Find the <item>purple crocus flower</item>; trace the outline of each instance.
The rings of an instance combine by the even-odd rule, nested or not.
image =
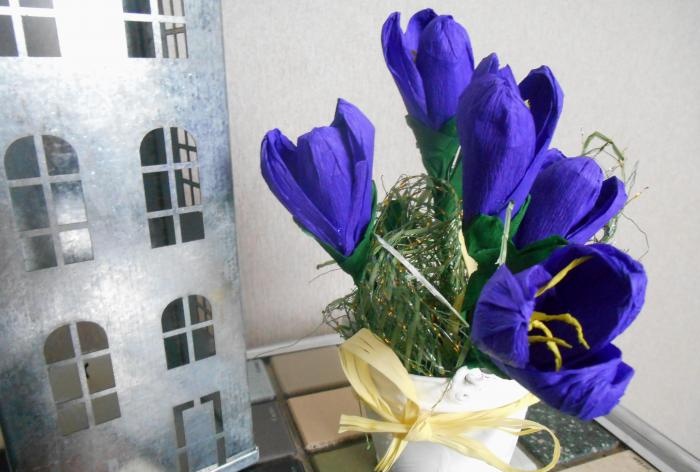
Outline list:
[[[269,131],[264,137],[261,147],[261,171],[270,189],[301,226],[338,253],[346,257],[351,255],[362,238],[372,216],[372,170],[374,139],[374,127],[361,111],[348,102],[338,99],[334,120],[330,126],[315,128],[298,138],[296,146],[277,129]]]
[[[521,247],[554,235],[561,236],[573,243],[583,243],[587,241],[624,207],[627,197],[623,182],[616,177],[605,178],[602,170],[594,160],[588,157],[566,158],[559,152],[550,152],[550,157],[553,162],[541,171],[537,177],[530,192],[531,202],[515,238],[515,244]],[[558,157],[551,158],[558,153]]]
[[[449,15],[437,15],[432,9],[424,9],[414,14],[411,18],[405,33],[401,30],[400,13],[396,12],[391,14],[383,25],[381,40],[386,63],[401,94],[409,114],[426,126],[438,131],[455,114],[459,97],[471,79],[474,67],[474,62],[470,41],[466,30]]]
[[[633,374],[633,368],[622,362],[620,351],[611,343],[637,316],[643,305],[647,279],[642,265],[615,248],[604,244],[582,245],[574,244],[557,249],[542,263],[515,274],[502,265],[484,287],[474,312],[471,337],[475,345],[490,357],[499,368],[554,408],[583,419],[589,419],[606,414],[618,403]]]

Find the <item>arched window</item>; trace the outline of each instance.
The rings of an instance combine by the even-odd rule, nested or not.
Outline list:
[[[143,139],[140,146],[140,154],[145,198],[151,244],[154,248],[197,240],[204,238],[201,185],[197,159],[197,149],[194,139],[188,132],[181,128],[172,127],[167,129],[159,128],[151,131]]]
[[[121,414],[112,365],[107,335],[100,326],[92,322],[82,321],[61,326],[53,331],[47,338],[44,345],[44,355],[48,368],[48,376],[57,410],[57,425],[62,434],[67,435],[119,418]]]
[[[56,136],[44,135],[23,137],[13,142],[6,151],[4,161],[16,226],[20,239],[26,270],[30,271],[86,261],[94,259],[79,169],[78,156],[70,144]]]
[[[171,369],[187,364],[193,360],[198,361],[216,354],[213,318],[211,305],[207,299],[200,295],[188,295],[186,304],[184,298],[179,298],[170,303],[164,310],[162,316],[162,328],[164,336],[164,344],[167,368]]]
[[[57,31],[55,15],[53,8],[53,0],[0,0],[0,56],[41,57],[57,57],[61,56]]]
[[[184,5],[183,0],[157,0],[157,10],[152,0],[123,0],[123,7],[128,56],[139,58],[188,58]]]

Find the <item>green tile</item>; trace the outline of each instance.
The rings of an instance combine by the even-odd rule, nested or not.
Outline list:
[[[322,453],[317,454],[312,457],[312,462],[314,467],[317,472],[337,472],[341,471],[354,472],[372,472],[377,462],[374,448],[370,445],[368,450],[368,442],[364,441],[353,445]]]
[[[559,439],[562,448],[559,465],[563,466],[567,464],[578,463],[593,459],[621,447],[620,441],[597,423],[592,421],[586,422],[564,414],[542,403],[539,403],[530,407],[527,414],[527,419],[543,424],[553,430]],[[532,435],[521,437],[518,444],[528,451],[539,463],[543,465],[549,462],[552,456],[552,441],[548,434],[541,432]]]

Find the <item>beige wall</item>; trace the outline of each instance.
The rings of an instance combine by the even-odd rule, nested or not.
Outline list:
[[[640,185],[650,188],[627,212],[648,234],[652,249],[644,259],[650,278],[647,305],[638,322],[619,340],[627,361],[638,370],[623,404],[695,455],[700,457],[700,367],[696,337],[700,335],[700,293],[697,289],[700,191],[700,27],[700,2],[690,1],[465,1],[433,2],[438,13],[450,12],[468,28],[477,58],[496,50],[521,79],[530,69],[546,62],[555,72],[565,92],[564,113],[553,143],[571,155],[579,151],[583,135],[597,129],[605,132],[626,148],[629,159],[640,161]],[[404,107],[383,62],[379,40],[380,27],[390,11],[402,10],[405,21],[411,12],[425,6],[424,2],[350,1],[224,0],[232,151],[241,271],[248,347],[296,339],[316,329],[323,305],[352,288],[349,279],[338,271],[311,281],[318,274],[314,265],[328,259],[312,240],[302,234],[267,189],[259,171],[259,143],[265,131],[278,126],[292,139],[314,126],[330,123],[337,96],[359,105],[377,127],[374,179],[390,186],[401,173],[418,173],[421,165],[410,134],[403,121]],[[644,252],[643,237],[626,223],[616,243],[638,257]]]

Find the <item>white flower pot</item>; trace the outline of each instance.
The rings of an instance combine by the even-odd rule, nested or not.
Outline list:
[[[513,380],[505,380],[491,374],[485,374],[480,370],[463,367],[457,371],[447,392],[445,391],[450,379],[411,375],[422,410],[432,410],[437,413],[450,413],[468,411],[476,411],[500,407],[515,402],[529,392]],[[390,471],[395,472],[500,472],[496,469],[480,460],[465,456],[454,450],[445,446],[430,442],[410,442]],[[472,438],[478,440],[504,462],[509,463],[514,453],[518,437],[498,430],[481,430],[468,435]],[[383,457],[393,436],[387,433],[376,433],[372,435],[378,459]],[[373,372],[373,378],[383,396],[390,396],[396,393],[389,382],[380,374]],[[527,409],[527,407],[514,413],[511,418],[524,419]],[[372,411],[366,410],[365,414],[369,417],[379,419]]]

